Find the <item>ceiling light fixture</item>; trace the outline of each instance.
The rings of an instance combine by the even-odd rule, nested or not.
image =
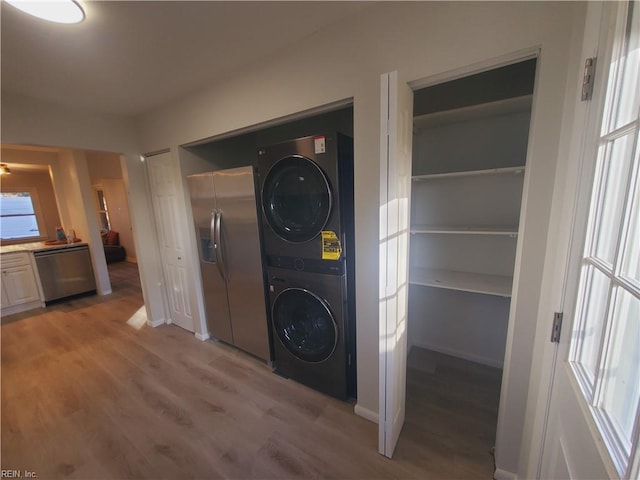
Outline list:
[[[0,163],[0,175],[6,175],[11,174],[11,171],[7,164],[2,163],[1,165]]]
[[[48,21],[59,23],[70,24],[82,22],[85,18],[85,13],[79,3],[74,0],[4,0],[9,4],[26,13]]]

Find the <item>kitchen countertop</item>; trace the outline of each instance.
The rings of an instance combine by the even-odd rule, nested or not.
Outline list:
[[[43,242],[32,242],[30,243],[26,243],[0,246],[0,254],[8,253],[21,252],[33,252],[38,250],[57,249],[65,248],[73,246],[86,245],[88,244],[85,242],[81,242],[69,244],[58,244],[48,245]]]

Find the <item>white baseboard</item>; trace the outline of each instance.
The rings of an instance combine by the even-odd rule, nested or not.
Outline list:
[[[194,334],[197,339],[201,341],[205,341],[209,339],[210,338],[208,333],[203,333],[195,332],[195,334]]]
[[[515,474],[511,472],[505,471],[500,469],[496,469],[494,473],[494,480],[518,480],[518,476]]]
[[[154,328],[164,324],[168,323],[165,319],[151,320],[148,319],[147,321],[147,325]]]
[[[25,303],[11,306],[3,306],[1,309],[1,315],[3,316],[7,315],[11,315],[22,312],[41,307],[45,307],[45,304],[39,300],[34,301]]]
[[[501,369],[503,368],[503,364],[493,359],[488,358],[468,353],[469,352],[462,352],[437,345],[433,345],[425,342],[412,342],[411,345],[441,353],[463,359],[489,366]]]
[[[354,408],[354,412],[355,414],[364,418],[374,423],[378,424],[379,417],[378,413],[366,408],[361,406],[360,404],[356,404]]]

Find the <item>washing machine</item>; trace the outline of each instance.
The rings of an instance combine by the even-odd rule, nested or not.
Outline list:
[[[352,253],[354,240],[353,199],[353,142],[351,138],[337,133],[323,133],[265,147],[258,149],[257,167],[260,189],[264,250],[268,266],[297,269],[296,262],[302,259],[306,262],[316,262],[318,267],[339,274],[340,261],[349,258]]]
[[[271,311],[271,324],[273,336],[275,373],[291,379],[331,396],[344,400],[356,397],[355,334],[354,314],[349,307],[346,294],[346,275],[319,273],[310,268],[306,271],[276,268],[267,268]]]

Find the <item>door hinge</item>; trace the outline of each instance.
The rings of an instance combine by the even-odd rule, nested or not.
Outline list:
[[[553,322],[551,336],[550,341],[554,343],[559,343],[560,339],[562,324],[563,316],[563,312],[555,312]]]
[[[591,99],[593,93],[595,72],[596,58],[594,57],[585,59],[584,75],[583,80],[581,98],[582,101],[586,101]]]

